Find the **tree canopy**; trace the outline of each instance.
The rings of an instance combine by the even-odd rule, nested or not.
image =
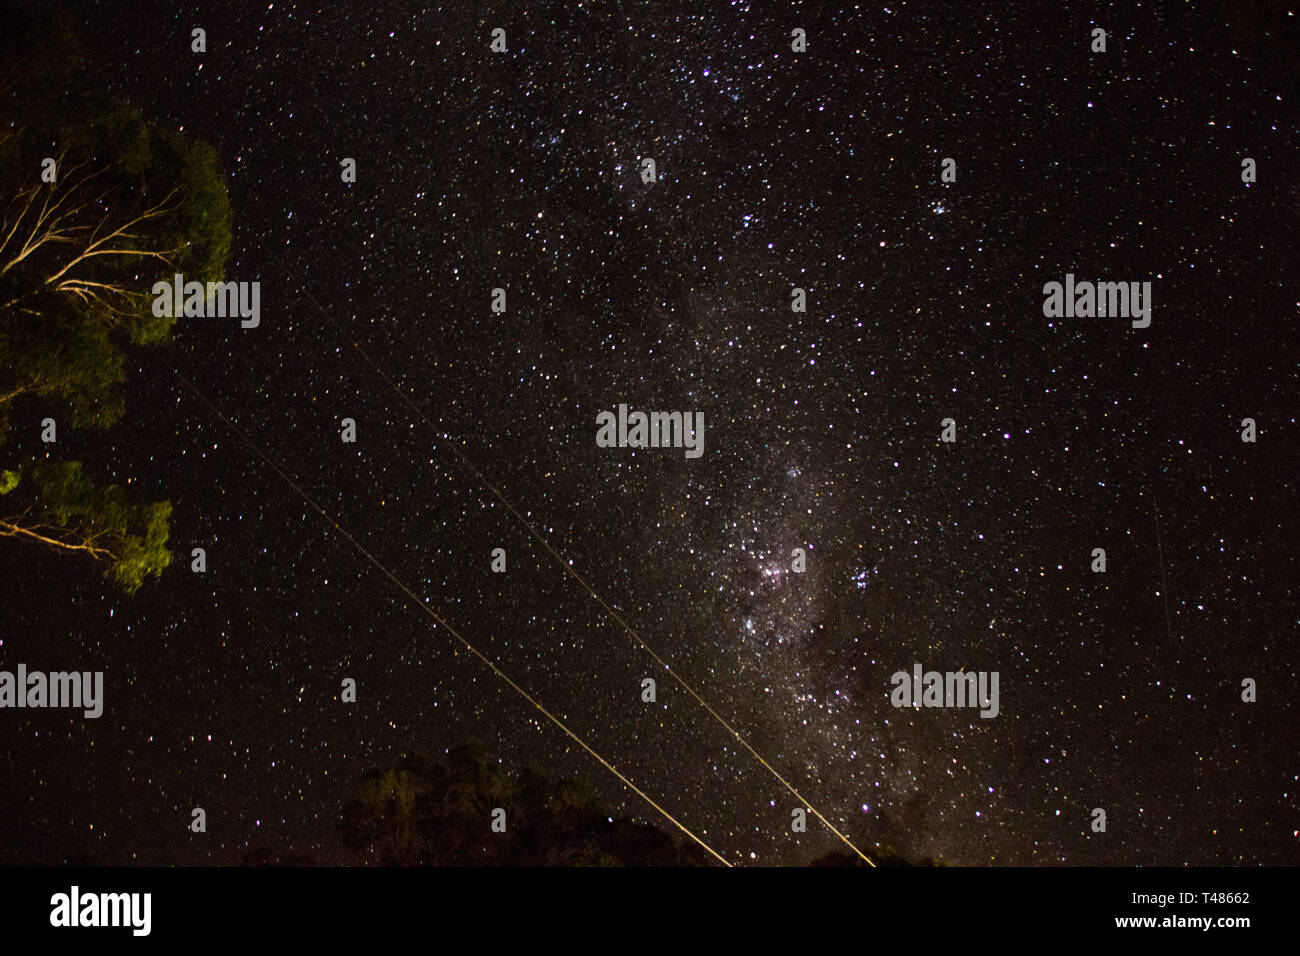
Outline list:
[[[395,767],[371,770],[359,783],[354,797],[344,808],[338,830],[346,846],[363,861],[381,865],[428,866],[689,866],[712,864],[712,858],[692,842],[676,840],[658,827],[608,815],[585,786],[575,781],[555,779],[531,768],[513,776],[487,760],[481,750],[468,745],[451,749],[444,761],[433,761],[419,755],[408,756]],[[493,810],[505,810],[506,832],[493,832],[490,825]]]
[[[180,273],[197,282],[221,281],[230,245],[230,208],[216,153],[209,145],[150,122],[128,104],[86,88],[78,67],[76,42],[65,16],[40,4],[0,2],[0,129],[0,445],[11,449],[0,461],[0,536],[85,555],[106,564],[106,575],[130,593],[168,566],[169,503],[132,504],[119,485],[98,488],[82,463],[17,460],[9,440],[15,411],[24,402],[74,428],[110,428],[124,417],[125,350],[169,341],[175,317],[154,315],[152,285]]]

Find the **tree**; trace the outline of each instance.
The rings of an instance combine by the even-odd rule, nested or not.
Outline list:
[[[154,315],[152,286],[179,273],[201,282],[221,281],[230,242],[230,208],[215,152],[210,146],[149,122],[128,104],[78,88],[76,47],[65,17],[38,4],[0,3],[0,140],[0,446],[5,446],[18,403],[40,403],[58,412],[71,427],[109,428],[124,416],[124,358],[127,348],[167,343],[176,318]],[[106,562],[106,574],[130,593],[168,566],[169,503],[132,504],[118,485],[98,489],[80,462],[43,463],[4,461],[0,494],[14,497],[14,509],[0,521],[0,535]]]
[[[886,868],[893,867],[936,867],[947,866],[950,864],[928,857],[915,862],[897,853],[891,846],[884,845],[869,853],[876,867]],[[810,867],[864,867],[869,865],[859,857],[844,851],[832,851],[810,863]]]
[[[626,819],[612,819],[598,804],[593,794],[579,782],[555,779],[531,768],[514,777],[486,758],[481,748],[464,746],[450,750],[446,760],[434,763],[418,756],[407,757],[395,768],[370,770],[358,785],[354,798],[345,806],[337,829],[345,845],[365,861],[382,865],[465,866],[659,866],[710,865],[713,861],[693,844],[679,844],[663,829]],[[506,810],[507,832],[492,833],[489,821],[495,808]]]
[[[144,505],[131,502],[120,485],[95,488],[78,461],[54,463],[38,462],[0,473],[0,493],[6,501],[18,499],[14,504],[25,505],[20,511],[0,517],[0,536],[39,543],[58,550],[84,554],[108,564],[106,574],[127,593],[135,593],[149,576],[160,574],[172,558],[166,547],[172,506],[166,501]],[[14,494],[20,487],[26,494]]]
[[[270,845],[262,845],[254,849],[246,851],[241,855],[240,865],[251,867],[312,867],[320,864],[309,854],[301,854],[289,852],[282,853]]]

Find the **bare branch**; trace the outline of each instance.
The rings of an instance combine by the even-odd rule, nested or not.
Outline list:
[[[129,229],[137,224],[166,215],[174,208],[168,204],[178,191],[174,188],[161,201],[125,223],[112,232],[88,244],[80,255],[73,259],[46,280],[47,285],[57,282],[70,270],[83,261],[96,255],[117,254],[150,255],[167,261],[164,253],[145,250],[100,248],[115,239],[130,237]]]
[[[36,542],[60,550],[84,553],[97,560],[115,560],[116,556],[109,549],[93,544],[94,538],[79,540],[65,540],[52,536],[56,534],[71,535],[66,529],[59,529],[41,525],[26,527],[4,518],[0,523],[0,537],[13,537]]]

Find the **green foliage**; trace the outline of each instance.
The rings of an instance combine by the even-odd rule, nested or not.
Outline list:
[[[86,204],[60,227],[80,231],[77,242],[48,243],[0,276],[0,301],[31,309],[49,297],[51,279],[83,249],[90,235],[102,236],[130,223],[129,235],[107,246],[140,253],[99,255],[82,260],[61,277],[93,283],[98,296],[89,298],[68,289],[58,293],[88,321],[117,328],[134,344],[155,344],[168,340],[176,318],[154,316],[152,286],[182,272],[187,280],[222,281],[230,246],[231,212],[223,175],[213,147],[145,121],[137,109],[102,95],[77,93],[65,95],[38,116],[23,117],[19,111],[10,117],[13,131],[0,154],[0,197],[20,197],[32,187],[49,193],[51,202],[64,196],[63,210]],[[40,160],[47,156],[59,158],[57,183],[40,185]],[[0,268],[4,268],[13,248],[0,250]],[[27,228],[35,210],[20,224]],[[11,201],[11,218],[18,212]]]
[[[170,518],[173,510],[170,501],[160,501],[137,507],[142,518],[143,534],[123,534],[120,539],[120,555],[107,572],[119,587],[129,594],[135,593],[150,577],[158,577],[171,562],[173,554],[166,548],[170,533]]]
[[[203,282],[223,280],[230,247],[232,215],[224,178],[215,149],[208,144],[165,130],[159,130],[158,136],[176,167],[176,180],[180,193],[180,233],[184,238],[186,252],[178,259],[187,276]]]
[[[102,323],[87,321],[60,301],[49,301],[45,311],[14,314],[0,324],[0,396],[25,389],[27,394],[55,400],[65,408],[69,423],[76,427],[107,427],[116,423],[125,411],[121,385],[124,381],[123,353],[110,342],[110,329]],[[13,401],[0,402],[0,445],[5,444]]]
[[[173,558],[167,546],[172,505],[167,501],[144,504],[133,502],[120,485],[97,487],[77,461],[62,462],[34,462],[2,473],[0,485],[5,495],[14,494],[26,503],[24,527],[59,547],[87,553],[106,561],[105,575],[128,594],[135,593],[150,577],[158,577]]]

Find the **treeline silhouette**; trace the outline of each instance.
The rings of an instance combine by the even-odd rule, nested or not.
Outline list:
[[[418,754],[405,757],[395,766],[367,771],[344,806],[335,830],[356,864],[380,866],[502,866],[506,867],[603,866],[665,867],[719,865],[702,848],[650,824],[610,816],[582,782],[554,778],[533,768],[512,775],[487,758],[479,747],[466,745],[450,749],[442,759],[434,760]],[[315,866],[312,857],[262,847],[244,853],[243,866]],[[912,862],[886,846],[873,851],[873,861],[883,867],[943,865],[930,859]],[[832,852],[811,863],[819,867],[867,865],[851,853]],[[493,832],[494,811],[504,811],[504,832]]]
[[[420,755],[407,756],[395,768],[371,770],[363,777],[352,800],[345,805],[336,831],[359,862],[391,866],[695,866],[715,863],[707,853],[693,843],[679,842],[655,826],[609,815],[601,809],[591,791],[580,782],[554,779],[533,768],[509,775],[474,746],[458,746],[436,763]],[[504,832],[492,831],[494,811],[504,811]]]

